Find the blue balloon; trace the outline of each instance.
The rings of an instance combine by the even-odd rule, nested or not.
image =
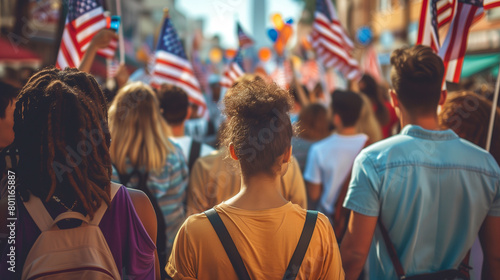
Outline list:
[[[290,18],[286,20],[286,24],[290,25],[293,24],[293,20],[294,19]]]
[[[275,42],[276,41],[278,37],[278,33],[276,29],[270,28],[267,33],[268,33],[268,35],[272,42]]]

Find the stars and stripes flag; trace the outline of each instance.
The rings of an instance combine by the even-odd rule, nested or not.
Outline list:
[[[337,14],[331,0],[316,0],[316,8],[311,39],[312,46],[316,52],[319,62],[323,64],[326,68],[333,67],[339,70],[346,78],[351,79],[359,78],[361,73],[359,69],[358,63],[351,55],[354,45],[339,21]]]
[[[243,60],[241,52],[241,50],[238,50],[236,55],[230,62],[226,67],[221,79],[220,83],[221,87],[230,88],[238,78],[244,75],[243,64]]]
[[[97,32],[106,27],[106,20],[104,16],[104,11],[100,0],[68,0],[68,13],[64,30],[63,31],[60,47],[56,63],[56,67],[62,69],[66,67],[79,67],[84,54],[89,46],[92,39]],[[117,40],[113,40],[107,48],[99,50],[98,54],[108,58],[113,58],[118,44]]]
[[[282,55],[278,57],[277,65],[276,69],[270,75],[272,79],[276,84],[284,89],[288,89],[293,77],[293,70],[290,61],[285,59]]]
[[[240,49],[248,47],[253,45],[254,43],[254,42],[243,30],[238,21],[237,24],[237,32],[239,43],[239,45]]]
[[[198,105],[201,114],[206,114],[206,103],[201,91],[199,83],[194,74],[192,66],[187,58],[179,37],[172,24],[169,17],[166,17],[162,27],[155,54],[155,62],[152,74],[152,80],[151,85],[157,88],[164,84],[170,84],[181,88],[187,93],[189,100],[192,104]]]
[[[484,16],[484,11],[496,7],[500,7],[500,0],[461,0],[423,0],[417,40],[417,44],[429,45],[443,60],[446,69],[445,76],[445,80],[457,83],[460,78],[463,61],[465,55],[470,27],[476,22]],[[449,28],[444,40],[441,45],[439,34],[439,28],[449,23]]]
[[[417,38],[417,44],[421,44],[429,46],[436,52],[438,52],[440,47],[439,36],[439,28],[444,25],[450,22],[454,14],[455,5],[456,0],[423,0],[420,17],[420,21]]]

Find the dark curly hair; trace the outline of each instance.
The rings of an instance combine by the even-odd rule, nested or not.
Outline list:
[[[492,102],[482,96],[469,91],[458,92],[450,93],[439,115],[439,122],[442,128],[447,129],[451,129],[461,137],[485,149],[487,139],[488,129],[488,125],[490,118]],[[498,107],[496,111],[490,151],[496,161],[500,164],[500,110]]]
[[[289,93],[273,83],[267,84],[261,77],[251,75],[249,79],[239,79],[229,90],[224,99],[224,112],[228,119],[222,133],[222,145],[228,147],[232,144],[241,166],[242,175],[246,177],[258,174],[265,174],[273,176],[280,170],[279,161],[291,145],[291,138],[294,132],[288,113],[294,104]]]
[[[56,193],[67,206],[76,201],[81,204],[91,218],[103,201],[109,205],[110,178],[112,170],[109,152],[110,136],[108,129],[106,100],[96,80],[90,75],[75,69],[58,70],[52,67],[34,74],[20,92],[14,116],[15,147],[19,149],[18,182],[18,191],[24,201],[29,199],[29,192],[47,202]]]
[[[395,50],[392,54],[390,59],[392,67],[391,74],[391,79],[392,85],[400,101],[407,110],[414,114],[420,114],[424,115],[436,112],[441,93],[441,89],[444,73],[444,64],[440,57],[428,46],[418,45],[411,48],[403,48]]]

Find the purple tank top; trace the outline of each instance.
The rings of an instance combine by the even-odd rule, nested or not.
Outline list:
[[[110,206],[105,213],[99,225],[108,245],[123,279],[155,279],[155,258],[154,253],[156,246],[149,236],[138,216],[127,190],[122,186],[118,191],[112,201]],[[1,279],[20,279],[24,262],[31,248],[41,232],[27,211],[19,197],[17,199],[17,217],[15,247],[16,251],[16,262],[15,273],[8,270],[7,257],[8,249],[11,245],[7,246],[1,256],[0,271]],[[54,218],[66,209],[47,209],[50,215]]]

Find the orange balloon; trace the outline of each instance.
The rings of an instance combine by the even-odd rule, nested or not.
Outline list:
[[[235,57],[237,53],[237,50],[233,49],[226,49],[225,53],[225,57],[229,59],[231,59]]]
[[[209,58],[211,62],[215,64],[219,63],[222,59],[222,51],[218,48],[212,48],[209,53]]]
[[[277,41],[276,41],[274,46],[276,51],[279,56],[282,56],[284,52],[284,49],[285,45],[283,41],[279,37]]]
[[[278,30],[278,31],[282,29],[284,25],[285,25],[281,16],[279,13],[276,13],[272,15],[272,21],[275,26],[276,30]]]
[[[272,56],[272,53],[270,49],[266,47],[262,47],[258,52],[258,56],[261,61],[265,62],[269,60]]]
[[[280,36],[284,42],[285,46],[288,40],[291,36],[293,32],[293,30],[291,26],[289,25],[285,25],[283,29],[280,33]]]

